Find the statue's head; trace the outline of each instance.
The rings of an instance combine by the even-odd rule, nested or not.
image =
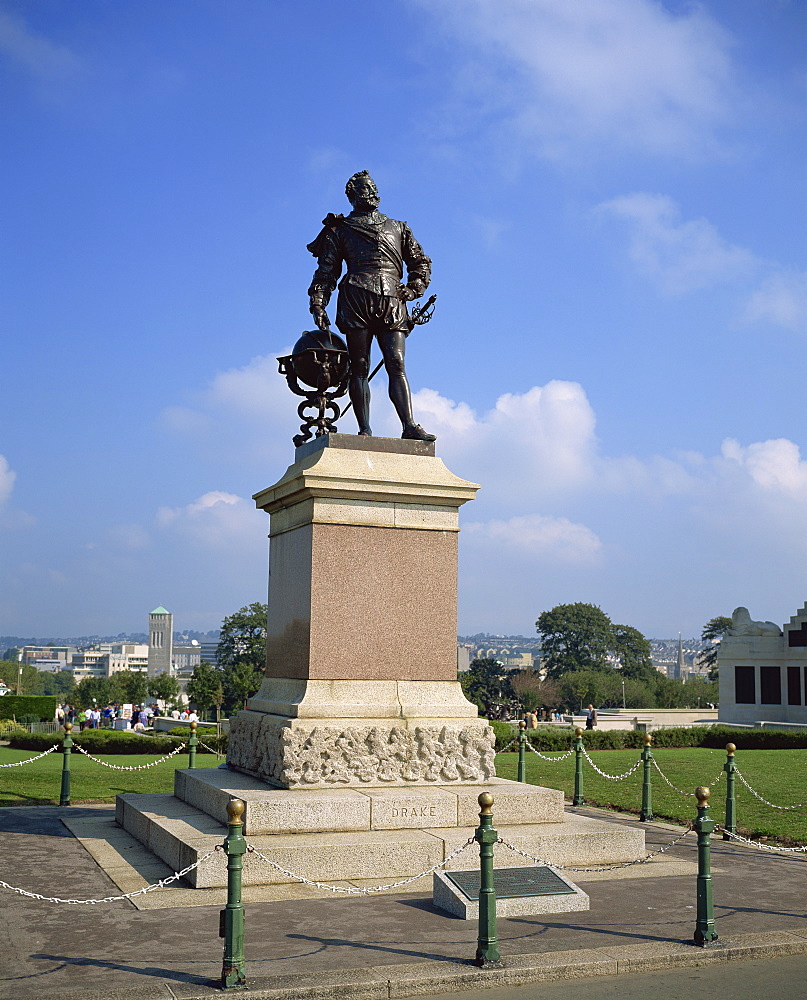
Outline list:
[[[351,176],[346,184],[345,193],[354,209],[373,210],[378,206],[380,200],[376,185],[368,171],[361,171]]]

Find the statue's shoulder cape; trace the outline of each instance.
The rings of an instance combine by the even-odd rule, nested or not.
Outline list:
[[[326,246],[326,240],[329,233],[335,232],[338,227],[344,224],[345,216],[341,214],[328,213],[323,221],[323,227],[316,239],[307,245],[307,250],[318,259],[324,253]]]

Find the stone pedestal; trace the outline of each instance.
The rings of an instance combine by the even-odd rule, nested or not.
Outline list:
[[[476,495],[477,485],[455,477],[435,455],[433,443],[334,434],[317,439],[297,449],[296,460],[277,484],[255,495],[256,505],[270,514],[270,580],[266,676],[259,691],[231,724],[228,765],[282,789],[479,783],[494,776],[492,731],[464,696],[456,677],[458,508]]]

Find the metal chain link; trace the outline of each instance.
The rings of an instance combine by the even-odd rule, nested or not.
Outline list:
[[[544,760],[551,762],[555,762],[564,760],[571,756],[574,752],[574,747],[571,748],[560,756],[556,758],[551,758],[540,752],[533,747],[527,741],[526,745],[529,750]]]
[[[715,831],[723,833],[731,839],[756,848],[773,852],[802,853],[807,852],[807,845],[799,847],[788,847],[768,845],[750,839],[729,831],[721,825],[716,824]]]
[[[219,757],[224,756],[221,752],[210,747],[206,744],[199,740],[197,745],[202,747],[209,752]]]
[[[583,747],[583,754],[590,765],[602,776],[610,780],[623,780],[632,774],[640,766],[642,762],[641,758],[627,771],[623,774],[619,775],[611,775],[604,772],[593,762],[587,751]]]
[[[187,746],[184,743],[179,745],[176,749],[163,757],[147,764],[131,766],[122,766],[111,764],[93,756],[77,744],[74,744],[74,748],[95,762],[109,768],[114,769],[119,771],[142,770],[155,766],[172,757],[183,750]]]
[[[255,855],[275,869],[293,879],[318,888],[328,890],[335,893],[358,894],[364,894],[375,893],[405,885],[430,874],[443,867],[464,851],[475,842],[474,837],[470,838],[441,862],[429,869],[417,875],[389,884],[365,888],[350,886],[336,886],[321,882],[310,880],[300,875],[289,871],[268,858],[251,845],[247,846],[247,853]]]
[[[26,897],[52,903],[64,903],[72,905],[81,904],[97,904],[129,899],[166,886],[189,873],[213,855],[214,851],[209,851],[192,864],[164,879],[138,890],[115,896],[110,896],[99,899],[64,899],[56,897],[49,897],[10,885],[4,881],[0,880],[0,886],[11,891]]]
[[[517,742],[516,738],[512,739],[505,747],[498,751],[496,751],[496,755],[506,752],[511,746]]]
[[[743,785],[759,800],[770,807],[781,810],[794,810],[807,805],[807,800],[803,802],[794,805],[786,806],[777,805],[765,799],[751,787],[740,771],[735,766],[735,773],[740,779]]]
[[[60,748],[60,744],[55,744],[45,751],[31,758],[16,762],[3,764],[0,767],[4,768],[22,766],[25,764],[30,763],[42,758],[52,752]]]
[[[655,758],[652,758],[652,763],[665,782],[673,789],[681,795],[690,796],[694,795],[694,791],[686,791],[679,788],[671,782],[669,778],[664,773],[659,766]],[[718,776],[707,787],[712,788],[719,782],[724,772],[721,770]]]
[[[537,858],[523,851],[501,838],[497,842],[512,851],[538,864],[565,871],[580,872],[602,872],[625,868],[638,864],[642,864],[664,853],[675,846],[691,832],[691,826],[667,845],[638,859],[614,865],[592,868],[573,867],[559,864],[543,859]]]

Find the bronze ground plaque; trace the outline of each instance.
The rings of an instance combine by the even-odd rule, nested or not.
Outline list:
[[[495,869],[494,874],[494,888],[497,897],[501,899],[546,895],[574,894],[575,890],[568,885],[548,866],[532,866]],[[445,875],[469,900],[479,899],[480,876],[478,871],[446,871]]]

